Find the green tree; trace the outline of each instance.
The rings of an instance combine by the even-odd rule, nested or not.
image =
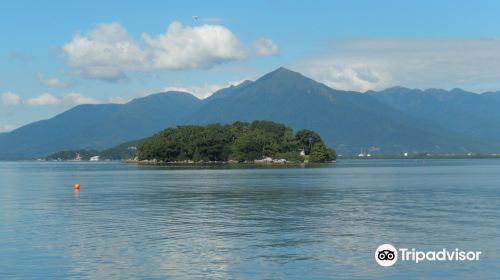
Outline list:
[[[316,143],[312,146],[311,151],[309,157],[309,161],[312,162],[321,162],[332,161],[336,159],[336,156],[335,151],[327,147],[322,143]]]
[[[299,156],[299,150],[306,142],[316,148],[314,157],[315,161],[326,161],[333,157],[330,149],[324,146],[319,135],[312,131],[304,130],[294,136],[293,130],[281,124],[268,121],[255,121],[251,123],[237,122],[230,125],[211,124],[206,126],[192,125],[179,126],[175,128],[168,128],[140,142],[137,148],[137,155],[140,160],[157,160],[167,162],[189,160],[200,161],[226,161],[230,159],[241,161],[251,161],[267,156],[274,158],[282,158],[292,161],[302,161],[303,157]],[[322,144],[317,148],[316,144]]]
[[[304,149],[305,155],[309,155],[314,144],[319,143],[323,143],[323,142],[320,136],[315,132],[310,130],[304,129],[299,131],[295,134],[295,138],[298,142],[301,149]]]

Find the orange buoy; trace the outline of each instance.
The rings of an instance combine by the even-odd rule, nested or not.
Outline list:
[[[74,185],[74,189],[75,191],[79,191],[80,187],[80,184],[79,183],[75,183]]]

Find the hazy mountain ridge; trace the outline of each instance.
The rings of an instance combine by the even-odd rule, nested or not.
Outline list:
[[[187,93],[173,92],[155,94],[133,100],[126,104],[79,105],[50,119],[33,123],[9,133],[0,134],[0,158],[44,156],[57,151],[79,149],[106,149],[127,141],[144,138],[167,127],[183,124],[229,123],[235,121],[269,120],[283,123],[297,130],[304,128],[315,130],[323,136],[326,143],[341,153],[353,154],[362,149],[377,153],[424,152],[441,153],[500,152],[500,143],[495,141],[500,138],[500,102],[495,101],[499,93],[476,94],[457,89],[449,91],[433,89],[423,91],[397,87],[378,92],[363,93],[335,90],[302,75],[284,68],[280,68],[252,82],[246,81],[239,85],[219,90],[206,100],[201,100]]]
[[[483,96],[491,99],[500,102],[500,91],[496,91],[498,92],[487,92],[480,94]]]
[[[133,100],[126,104],[79,105],[50,119],[36,122],[22,127],[4,135],[0,139],[0,158],[37,157],[64,150],[93,149],[101,150],[112,147],[121,143],[146,137],[166,127],[178,124],[187,115],[198,108],[201,101],[190,94],[177,92],[170,92],[166,94],[154,94],[146,97]]]
[[[482,94],[478,94],[458,89],[447,91],[440,89],[429,89],[425,90],[411,89],[400,87],[396,87],[377,92],[370,92],[369,94],[385,104],[398,109],[406,113],[419,118],[430,120],[447,129],[485,141],[500,141],[500,98],[498,93]]]
[[[335,90],[295,72],[281,68],[266,75],[227,98],[212,100],[208,102],[203,106],[191,117],[190,122],[201,121],[205,123],[217,122],[226,123],[238,120],[251,121],[257,119],[264,119],[284,123],[295,129],[306,128],[316,130],[324,136],[326,142],[342,153],[356,153],[361,149],[382,150],[387,153],[393,153],[402,151],[457,152],[465,152],[473,150],[476,145],[474,140],[447,130],[431,121],[411,116],[387,105],[368,95],[360,93]]]

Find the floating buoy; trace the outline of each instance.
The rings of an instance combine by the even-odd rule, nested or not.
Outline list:
[[[74,185],[74,189],[75,191],[79,191],[80,187],[80,184],[79,183],[75,183]]]

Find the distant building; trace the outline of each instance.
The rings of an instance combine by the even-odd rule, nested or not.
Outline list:
[[[100,156],[92,156],[90,159],[90,161],[99,161],[100,160]]]
[[[82,159],[82,158],[79,153],[77,153],[75,159],[74,157],[74,161],[81,161]]]

